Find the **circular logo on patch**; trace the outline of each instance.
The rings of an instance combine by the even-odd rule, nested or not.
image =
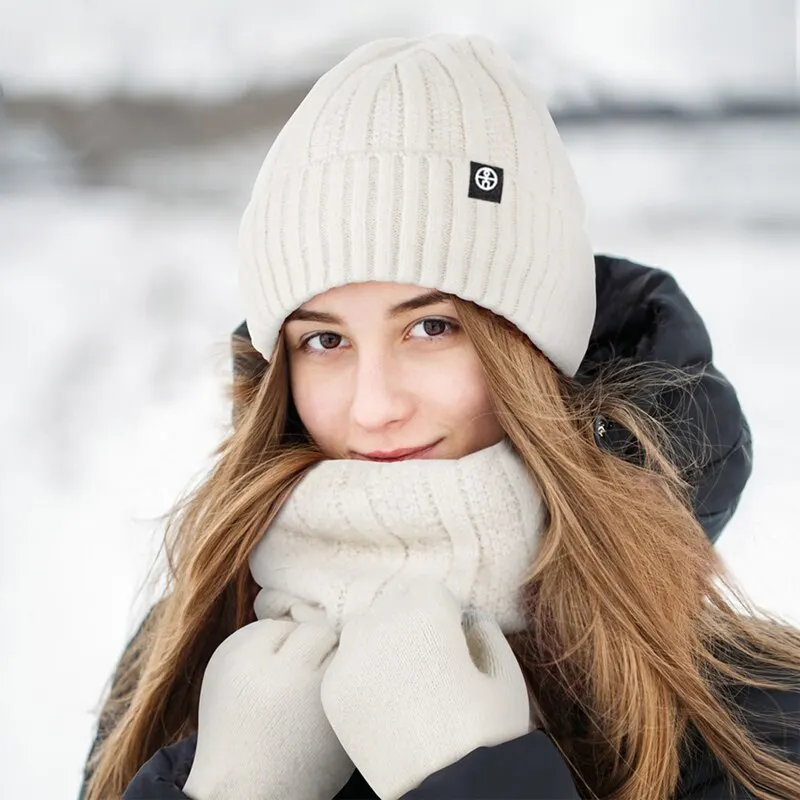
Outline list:
[[[484,166],[477,170],[474,178],[476,186],[484,192],[488,192],[494,189],[498,183],[498,176],[495,170],[488,166]]]

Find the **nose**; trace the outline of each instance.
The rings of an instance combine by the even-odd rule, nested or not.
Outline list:
[[[384,351],[369,353],[361,352],[355,373],[351,409],[351,420],[365,431],[377,432],[389,425],[407,419],[413,410],[413,402],[410,387],[405,386],[402,377],[402,372],[391,356]]]

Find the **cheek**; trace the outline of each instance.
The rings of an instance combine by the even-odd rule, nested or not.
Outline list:
[[[415,383],[419,387],[418,394],[428,406],[433,405],[441,409],[444,416],[454,421],[467,422],[491,410],[491,405],[488,390],[482,370],[476,356],[471,353],[465,353],[456,358],[441,361],[435,369],[428,369]]]
[[[338,385],[329,379],[323,380],[311,370],[293,366],[290,371],[292,397],[300,419],[308,432],[315,441],[324,446],[329,443],[334,445],[338,430],[339,436],[344,429],[342,422],[346,415],[346,402]]]

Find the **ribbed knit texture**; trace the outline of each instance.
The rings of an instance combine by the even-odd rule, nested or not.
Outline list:
[[[516,324],[565,374],[574,375],[585,353],[595,314],[594,259],[584,228],[584,204],[564,148],[543,98],[524,82],[512,61],[485,38],[440,35],[422,39],[384,39],[361,47],[320,78],[277,137],[258,176],[240,228],[240,283],[253,345],[269,360],[285,316],[312,297],[337,285],[374,280],[413,284],[442,290],[490,309]],[[504,170],[503,192],[500,203],[469,196],[471,160]]]
[[[492,615],[506,634],[525,628],[519,602],[519,589],[535,556],[546,516],[540,493],[508,438],[499,443],[456,460],[412,460],[390,463],[350,460],[325,460],[311,469],[292,493],[249,558],[252,576],[262,589],[254,607],[259,618],[277,616],[274,609],[295,606],[290,617],[311,622],[315,611],[339,632],[346,621],[362,615],[385,592],[422,576],[438,581],[453,593],[464,609],[472,608]]]

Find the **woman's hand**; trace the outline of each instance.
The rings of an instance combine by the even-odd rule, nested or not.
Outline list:
[[[194,762],[183,790],[192,800],[332,800],[355,770],[324,715],[320,698],[321,680],[338,642],[335,634],[329,627],[286,620],[262,619],[238,629],[219,646],[210,659],[202,684],[199,705],[198,741]]]
[[[429,775],[457,761],[478,747],[495,745],[522,736],[530,730],[530,715],[527,687],[519,665],[495,620],[481,615],[463,615],[456,598],[440,583],[420,579],[382,598],[363,616],[344,624],[339,647],[322,681],[322,703],[328,720],[352,761],[382,800],[395,800],[418,785]]]

